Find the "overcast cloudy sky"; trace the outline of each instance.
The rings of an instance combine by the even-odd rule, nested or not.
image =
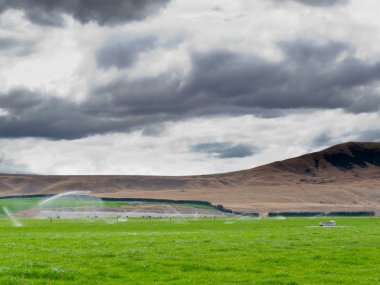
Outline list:
[[[134,174],[177,175],[213,173],[243,169],[317,150],[346,141],[380,141],[380,135],[380,5],[378,0],[124,0],[0,0],[0,173],[77,174]]]

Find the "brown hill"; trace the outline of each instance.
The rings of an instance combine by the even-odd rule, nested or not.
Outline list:
[[[188,176],[117,176],[113,175],[101,176],[50,176],[28,175],[0,175],[0,196],[40,194],[54,194],[72,190],[91,190],[96,196],[111,197],[180,199],[206,200],[216,204],[222,204],[226,207],[246,211],[329,211],[352,210],[375,210],[380,209],[380,143],[360,143],[351,142],[331,147],[325,150],[282,161],[272,163],[252,169],[228,173],[208,175]]]

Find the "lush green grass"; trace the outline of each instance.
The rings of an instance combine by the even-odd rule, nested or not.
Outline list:
[[[312,225],[317,225],[321,219],[296,218],[283,220],[267,219],[250,219],[187,219],[181,220],[131,219],[125,223],[111,224],[104,220],[87,221],[83,220],[54,220],[52,224],[47,220],[24,220],[25,227],[13,228],[8,220],[0,220],[0,284],[367,284],[380,284],[380,220],[376,218],[337,218],[337,223],[348,227],[332,228],[306,227]]]
[[[31,208],[36,206],[39,202],[43,200],[44,199],[38,198],[3,198],[1,199],[0,200],[0,208],[5,207],[6,207],[11,210],[19,210]],[[1,209],[0,212],[1,214]]]

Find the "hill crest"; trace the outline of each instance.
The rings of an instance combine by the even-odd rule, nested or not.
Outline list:
[[[320,151],[285,160],[272,163],[267,165],[287,171],[305,175],[308,176],[325,177],[329,176],[354,177],[370,175],[373,169],[380,169],[380,143],[372,142],[348,142],[342,144],[336,145]]]

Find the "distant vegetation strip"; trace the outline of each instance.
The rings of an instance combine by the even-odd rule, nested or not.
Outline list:
[[[76,197],[65,197],[65,199],[61,200],[54,201],[45,206],[50,207],[74,207],[90,205],[98,205],[100,206],[99,202],[102,201],[102,206],[111,207],[130,206],[137,203],[146,204],[167,204],[204,209],[215,209],[215,207],[210,203],[206,201],[169,200],[157,199],[124,198],[99,198],[99,201],[97,200],[92,201],[90,195],[89,199],[77,199],[80,197]],[[19,210],[31,208],[38,206],[39,202],[55,195],[48,195],[45,194],[41,195],[10,196],[0,197],[0,207],[7,207],[13,210]]]
[[[131,204],[136,203],[152,203],[167,204],[198,208],[207,209],[212,209],[226,213],[238,215],[247,216],[258,217],[260,213],[250,213],[235,211],[230,209],[224,208],[224,206],[219,204],[215,205],[207,201],[195,200],[178,200],[164,199],[142,198],[118,198],[102,197],[98,197],[104,202],[104,206],[122,206]],[[18,210],[28,208],[35,206],[44,198],[55,196],[52,194],[38,194],[34,195],[24,195],[0,196],[0,206],[10,206],[11,209]]]
[[[104,201],[113,201],[128,202],[135,203],[133,202],[150,203],[162,203],[173,204],[177,204],[182,205],[180,204],[195,205],[201,205],[210,207],[214,207],[213,206],[210,202],[206,201],[196,200],[179,200],[163,199],[143,198],[117,198],[103,197],[99,197]]]
[[[249,212],[251,213],[237,211],[226,208],[222,204],[214,205],[208,201],[196,200],[177,200],[165,199],[143,198],[122,198],[96,197],[101,199],[105,206],[113,207],[130,205],[136,203],[148,203],[167,204],[206,209],[214,209],[221,212],[237,215],[254,217],[258,217],[261,215],[256,212]],[[35,195],[24,195],[0,196],[0,207],[7,206],[14,210],[26,209],[37,205],[42,199],[54,196],[53,194],[37,194]],[[267,217],[276,217],[280,216],[287,217],[303,217],[326,216],[370,216],[376,216],[376,213],[372,211],[349,211],[323,212],[304,212],[269,212]],[[70,207],[70,202],[65,206]],[[86,204],[85,200],[83,204]],[[60,206],[64,206],[62,203]]]

